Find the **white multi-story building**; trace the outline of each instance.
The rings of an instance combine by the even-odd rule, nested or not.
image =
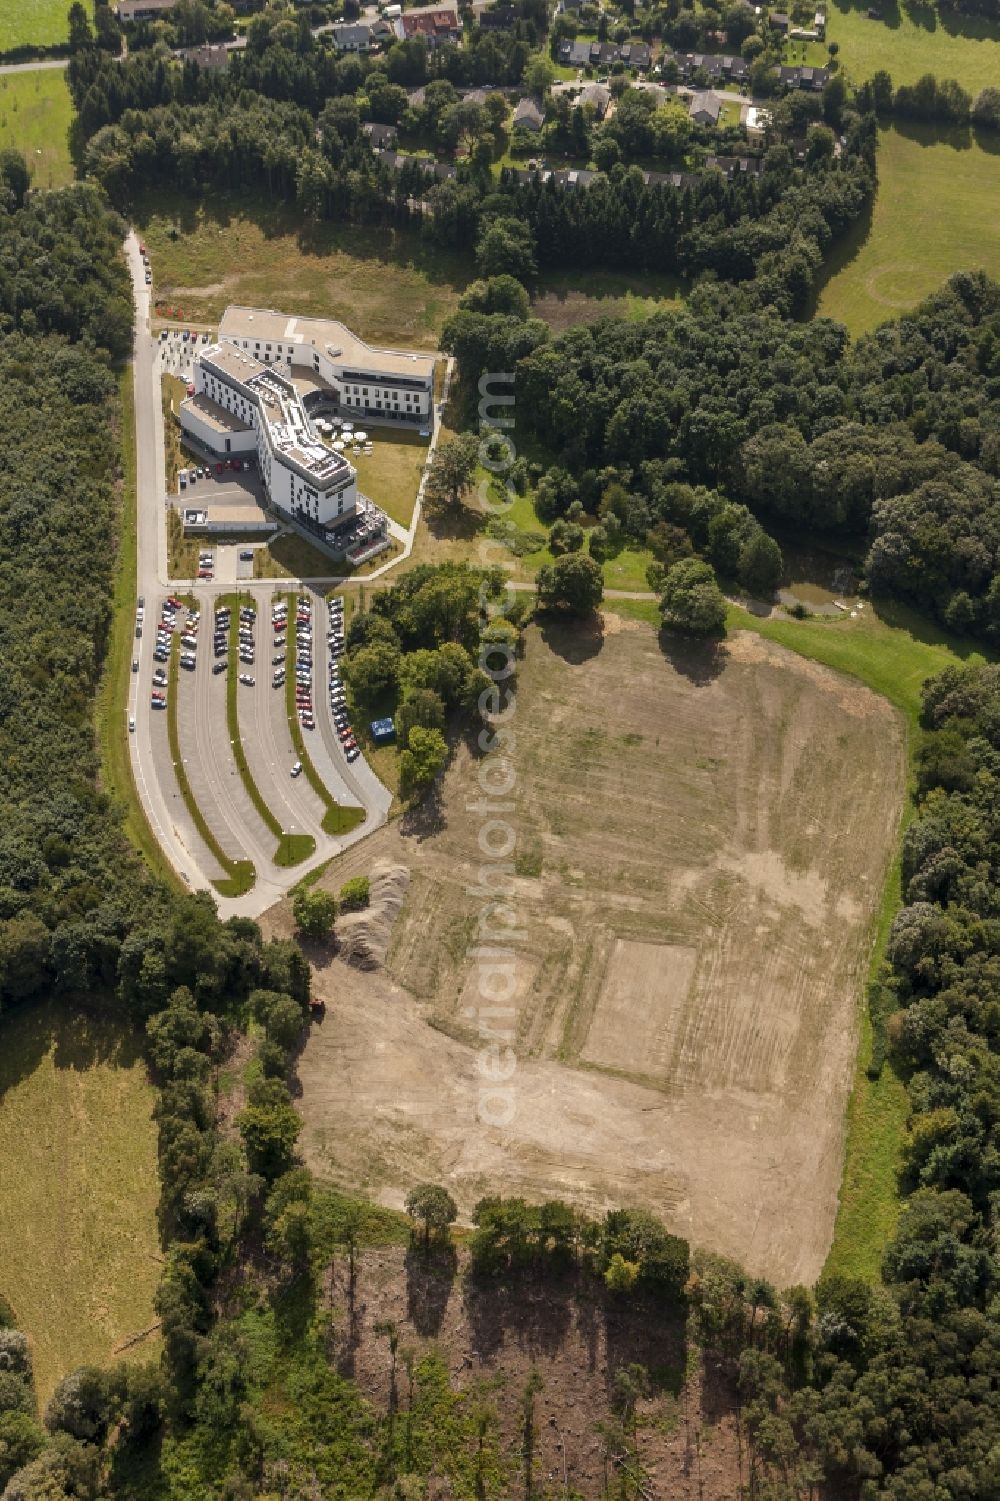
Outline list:
[[[270,310],[231,306],[222,318],[218,343],[198,350],[193,362],[194,394],[180,403],[181,428],[198,447],[217,457],[256,457],[270,506],[317,532],[332,531],[369,548],[373,537],[389,528],[385,516],[358,494],[356,469],[343,455],[322,442],[310,418],[307,402],[367,425],[409,423],[428,433],[433,423],[434,356],[372,348],[337,321],[292,317]]]
[[[272,310],[231,305],[220,320],[220,339],[227,340],[266,365],[283,367],[289,374],[295,366],[326,387],[330,403],[346,418],[364,417],[369,424],[405,422],[429,429],[432,419],[435,359],[430,355],[371,347],[337,320],[290,316]]]
[[[287,374],[266,364],[222,338],[217,344],[201,350],[194,360],[193,379],[196,394],[180,403],[181,428],[211,453],[221,456],[255,456],[272,507],[319,527],[334,527],[351,516],[357,508],[356,471],[343,455],[325,446],[316,435],[296,387]]]

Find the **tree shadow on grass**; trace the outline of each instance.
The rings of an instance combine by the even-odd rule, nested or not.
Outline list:
[[[728,661],[723,640],[719,638],[699,639],[679,636],[662,627],[658,634],[658,643],[663,654],[676,672],[698,687],[709,686],[721,673]]]
[[[595,658],[604,647],[604,629],[602,617],[598,614],[580,619],[563,616],[557,613],[543,611],[537,616],[542,638],[551,651],[570,665],[580,665]]]
[[[816,316],[821,297],[828,284],[855,261],[861,254],[871,234],[874,214],[874,197],[867,201],[861,214],[843,234],[837,238],[825,259],[814,281],[807,308],[802,321],[809,321]]]
[[[908,118],[894,118],[893,124],[898,136],[923,148],[945,145],[956,151],[967,151],[972,149],[974,142],[973,132],[968,124],[948,124]]]
[[[50,1053],[57,1069],[83,1073],[102,1063],[127,1069],[144,1060],[141,1034],[123,1023],[108,1009],[96,1009],[94,1002],[113,1009],[112,997],[67,997],[64,1004],[54,1001],[26,1004],[5,1010],[0,1022],[0,1097],[28,1077]]]
[[[906,633],[915,640],[925,645],[945,647],[963,662],[977,656],[991,662],[998,660],[998,651],[984,641],[955,635],[939,624],[901,602],[874,597],[871,602],[872,612],[879,621],[895,630]]]
[[[986,154],[995,155],[1000,155],[1000,129],[993,129],[974,125],[972,132],[974,141],[977,147]]]
[[[875,26],[884,25],[891,30],[899,29],[901,25],[901,15],[897,0],[833,0],[838,9],[844,13],[854,10],[866,12],[871,8],[878,12],[878,17],[870,23]]]

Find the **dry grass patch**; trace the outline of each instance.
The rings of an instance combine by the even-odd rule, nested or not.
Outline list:
[[[82,1364],[110,1364],[120,1343],[154,1324],[153,1297],[161,1269],[156,1223],[159,1189],[153,1092],[135,1040],[108,1021],[67,1013],[54,1004],[6,1016],[0,1024],[0,1292],[9,1299],[32,1344],[39,1400],[43,1404],[63,1375]],[[157,1340],[149,1337],[130,1348],[129,1357],[148,1360],[156,1354]]]
[[[158,298],[183,308],[185,320],[213,325],[230,302],[271,307],[297,314],[339,318],[368,341],[422,349],[436,349],[440,330],[472,276],[472,261],[433,249],[417,235],[389,229],[378,232],[336,224],[305,227],[294,209],[250,195],[221,194],[202,204],[163,192],[138,204],[134,216],[148,246]]]
[[[660,642],[649,627],[608,617],[606,632],[532,629],[519,678],[515,793],[517,954],[515,1116],[503,1130],[482,1123],[475,947],[480,907],[471,893],[480,864],[477,763],[460,747],[438,806],[401,819],[331,865],[323,881],[332,888],[384,857],[410,868],[411,885],[383,975],[359,976],[338,961],[317,976],[334,1022],[311,1038],[301,1063],[306,1155],[319,1169],[398,1204],[415,1178],[448,1182],[466,1214],[486,1190],[566,1196],[593,1210],[618,1202],[644,1202],[697,1242],[725,1251],[785,1284],[817,1276],[830,1242],[841,1172],[844,1108],[852,1077],[859,1002],[878,905],[900,813],[905,773],[901,719],[884,701],[855,683],[744,632],[719,649]]]

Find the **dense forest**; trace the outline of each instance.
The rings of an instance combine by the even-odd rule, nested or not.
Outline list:
[[[717,284],[698,287],[681,310],[639,322],[604,320],[553,339],[503,277],[475,285],[444,330],[443,344],[457,356],[466,390],[487,370],[517,367],[518,417],[552,461],[516,465],[511,479],[522,489],[532,484],[537,512],[547,524],[597,514],[597,547],[624,539],[670,561],[696,548],[727,577],[733,576],[738,515],[809,534],[868,545],[864,571],[873,594],[904,599],[959,631],[995,637],[1000,628],[1000,288],[981,274],[960,274],[913,313],[851,344],[843,327],[824,320],[795,323],[770,310],[749,310],[740,289]]]

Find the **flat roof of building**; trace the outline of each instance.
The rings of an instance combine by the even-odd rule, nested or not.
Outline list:
[[[235,379],[247,385],[253,378],[269,368],[250,354],[237,348],[232,343],[220,342],[199,351],[198,358],[204,364],[210,365],[227,377]]]
[[[403,376],[433,379],[435,356],[371,346],[337,320],[292,316],[273,310],[231,304],[223,314],[219,328],[220,337],[259,340],[269,342],[297,342],[321,349],[338,362],[347,366],[356,365]]]
[[[217,431],[227,433],[247,431],[247,424],[241,422],[230,412],[203,393],[183,399],[181,406],[196,411],[203,420]]]
[[[265,523],[269,519],[262,506],[251,503],[242,504],[210,505],[204,508],[207,524],[237,526]]]

